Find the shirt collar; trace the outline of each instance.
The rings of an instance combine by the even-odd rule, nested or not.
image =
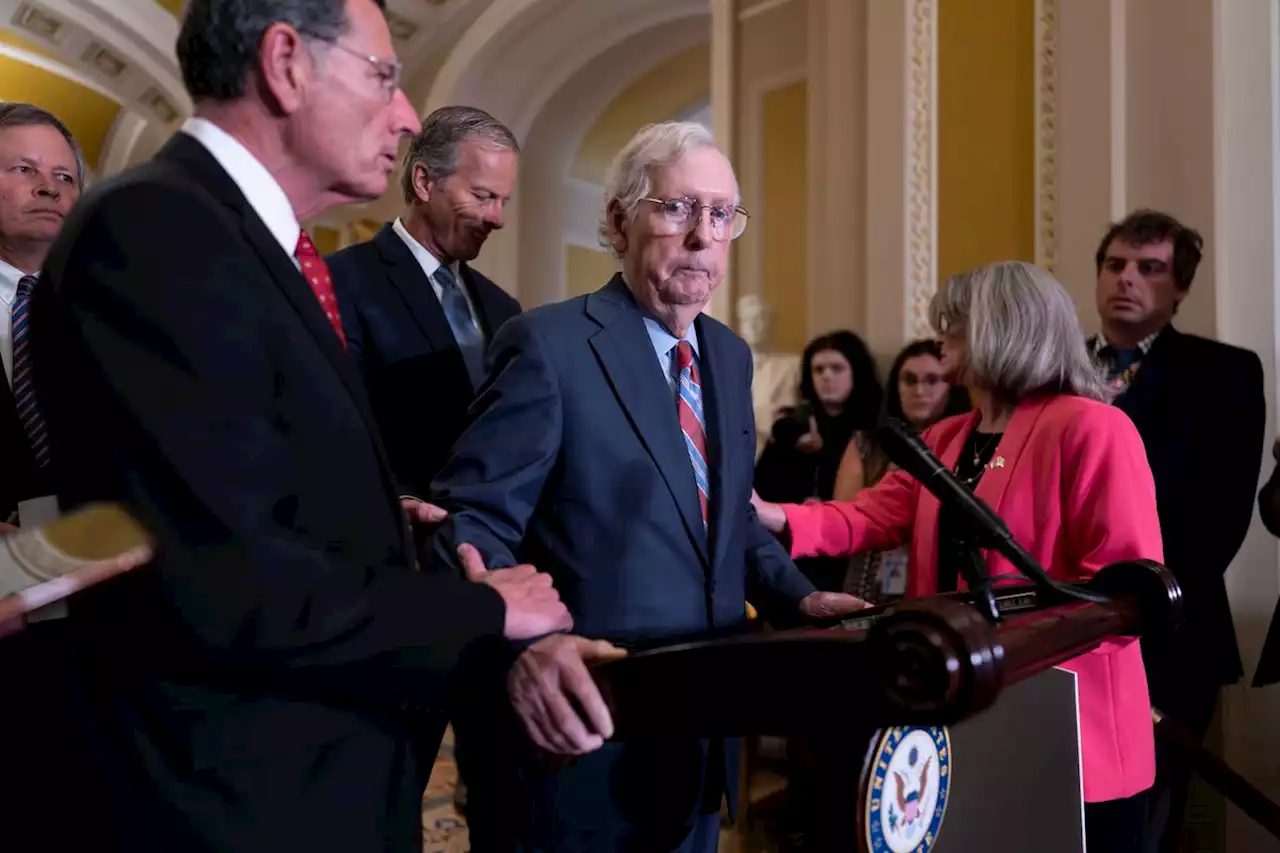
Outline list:
[[[418,262],[427,278],[432,280],[436,272],[444,265],[410,233],[399,217],[393,223],[393,229],[405,244]],[[450,266],[450,271],[457,280],[456,264]]]
[[[645,315],[644,322],[656,354],[661,358],[669,356],[681,340],[689,342],[696,357],[700,360],[699,343],[695,324],[691,324],[688,330],[683,338],[677,338],[664,326],[651,316]]]
[[[16,294],[18,283],[26,274],[2,259],[0,259],[0,300],[6,305],[12,305]]]
[[[272,235],[290,256],[295,255],[301,230],[296,214],[287,196],[273,175],[241,142],[208,119],[193,117],[184,122],[181,131],[194,138],[204,146],[238,187],[254,211],[263,221]]]
[[[1121,350],[1108,342],[1104,334],[1100,333],[1093,338],[1091,346],[1091,352],[1094,357],[1100,357],[1107,350],[1117,351]],[[1163,331],[1164,326],[1141,340],[1134,349],[1144,356],[1149,352],[1155,341]]]

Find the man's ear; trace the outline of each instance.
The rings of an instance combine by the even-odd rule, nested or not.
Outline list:
[[[609,202],[606,213],[606,217],[610,232],[610,243],[615,252],[622,254],[626,249],[628,241],[626,231],[627,219],[626,212],[618,201],[614,199]]]
[[[282,115],[291,115],[301,108],[308,87],[314,77],[314,59],[308,46],[299,32],[288,24],[276,23],[268,28],[260,41],[257,55],[258,83],[265,91],[264,95]]]
[[[425,202],[429,201],[432,189],[432,182],[428,174],[426,164],[419,162],[412,165],[412,185],[416,195],[419,200]]]

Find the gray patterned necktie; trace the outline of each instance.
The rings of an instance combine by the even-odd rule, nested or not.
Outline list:
[[[484,375],[484,337],[471,313],[465,295],[455,277],[448,267],[440,266],[433,276],[441,286],[442,306],[456,342],[460,349],[473,386],[478,387]]]
[[[38,468],[44,469],[49,463],[50,452],[48,431],[36,398],[29,332],[29,311],[31,294],[37,283],[37,276],[29,275],[20,279],[11,313],[13,358],[13,395],[19,419],[30,442],[34,461]]]

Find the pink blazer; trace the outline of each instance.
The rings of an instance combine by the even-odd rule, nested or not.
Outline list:
[[[1015,539],[1056,579],[1083,581],[1107,563],[1140,558],[1164,560],[1154,485],[1142,441],[1127,415],[1117,408],[1075,396],[1061,395],[1024,400],[1016,409],[975,493],[1003,517]],[[1085,802],[1099,802],[1131,796],[1152,786],[1154,779],[1154,741],[1147,681],[1137,638],[1117,638],[1061,666],[1077,674]],[[853,501],[785,505],[794,556],[837,556],[891,548],[910,540],[909,597],[936,594],[939,501],[906,473],[894,469],[875,486],[860,492]],[[949,468],[954,469],[963,445],[980,418],[977,411],[943,420],[924,433],[925,441]],[[994,576],[1016,574],[1007,560],[994,552],[986,552],[987,569]]]

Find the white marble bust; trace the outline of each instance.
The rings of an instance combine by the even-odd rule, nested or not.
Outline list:
[[[766,301],[758,295],[749,294],[740,298],[737,304],[737,318],[739,332],[750,348],[753,356],[754,376],[752,391],[756,425],[757,443],[756,454],[758,458],[768,440],[778,409],[795,404],[798,399],[801,359],[798,354],[775,352],[770,349],[772,326],[772,310]]]

